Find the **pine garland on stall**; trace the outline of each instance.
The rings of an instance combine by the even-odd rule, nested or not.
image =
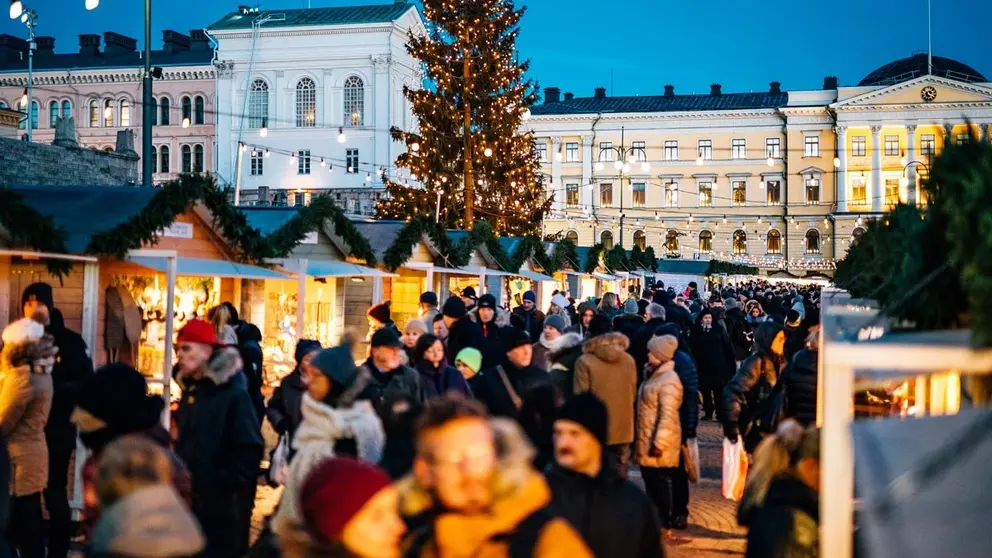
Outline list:
[[[657,272],[658,266],[658,259],[652,246],[648,246],[645,250],[642,256],[642,260],[645,265],[645,269],[653,272]]]
[[[10,236],[14,246],[23,246],[40,252],[58,254],[67,252],[67,232],[55,224],[51,217],[44,216],[23,203],[20,195],[7,188],[0,188],[0,223]],[[64,260],[45,260],[50,274],[56,277],[63,277],[72,269],[72,262]]]
[[[582,271],[590,274],[595,273],[600,266],[600,262],[603,252],[603,245],[598,243],[591,247],[587,255],[587,258],[585,262]]]

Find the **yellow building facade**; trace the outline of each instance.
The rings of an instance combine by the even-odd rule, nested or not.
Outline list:
[[[933,158],[949,141],[989,140],[989,124],[992,120],[992,85],[978,72],[956,61],[936,57],[929,71],[923,54],[880,67],[856,86],[838,86],[836,78],[826,78],[822,90],[785,92],[774,82],[762,93],[725,93],[715,84],[708,95],[676,95],[671,85],[660,96],[610,97],[598,88],[593,97],[578,98],[554,88],[546,88],[544,104],[534,107],[527,126],[534,134],[549,193],[555,194],[554,210],[544,223],[545,234],[559,233],[586,247],[594,244],[653,247],[658,257],[723,260],[754,264],[769,274],[787,270],[791,275],[829,274],[867,222],[898,202],[925,202],[920,186]]]

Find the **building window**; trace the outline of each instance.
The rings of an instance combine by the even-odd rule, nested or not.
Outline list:
[[[263,127],[267,122],[269,103],[269,88],[266,82],[261,79],[255,79],[252,83],[249,93],[248,102],[248,127],[252,129],[258,129]]]
[[[160,162],[159,169],[161,173],[170,173],[170,150],[168,146],[163,145],[160,149],[159,154],[160,158]]]
[[[113,127],[114,123],[114,111],[113,102],[107,98],[104,102],[103,115],[104,127]]]
[[[57,120],[60,115],[60,103],[57,101],[51,101],[49,109],[50,128],[55,128]]]
[[[580,160],[579,155],[579,146],[577,142],[570,142],[566,143],[565,150],[565,162],[577,162]]]
[[[884,138],[884,154],[887,156],[898,156],[900,153],[900,143],[898,135],[886,135]]]
[[[646,247],[646,236],[644,231],[639,230],[634,232],[633,237],[633,245],[639,248],[643,251]]]
[[[712,144],[712,140],[698,140],[698,157],[704,160],[712,160],[713,152]]]
[[[664,145],[665,161],[676,161],[679,159],[678,150],[678,140],[665,140]]]
[[[732,198],[733,206],[738,207],[747,205],[747,192],[746,181],[738,181],[732,181]]]
[[[364,84],[361,78],[357,76],[351,76],[345,81],[343,94],[344,100],[344,113],[347,125],[353,127],[364,126]]]
[[[188,96],[184,96],[181,100],[181,111],[182,115],[181,118],[183,124],[187,125],[192,123],[192,99]]]
[[[199,125],[203,125],[205,122],[205,102],[204,97],[200,96],[196,96],[194,103],[194,124]]]
[[[804,141],[804,157],[820,157],[820,138],[817,136],[805,136]]]
[[[697,185],[699,190],[698,197],[698,205],[701,207],[712,207],[713,203],[712,194],[712,183],[708,182],[702,182]]]
[[[359,173],[359,151],[356,147],[355,149],[346,149],[346,168],[348,173],[355,174]]]
[[[645,183],[634,183],[632,186],[632,207],[644,207],[646,204],[646,187]]]
[[[565,236],[565,240],[570,241],[574,245],[578,246],[578,233],[573,230],[569,230]]]
[[[741,230],[737,230],[733,232],[732,241],[732,245],[733,253],[738,255],[747,254],[747,236],[745,231]]]
[[[570,208],[575,208],[579,207],[580,203],[579,192],[579,184],[566,184],[566,206]]]
[[[611,231],[603,231],[600,238],[600,242],[604,251],[608,251],[612,249],[614,245],[614,240],[613,235]]]
[[[679,207],[679,182],[669,182],[665,184],[665,207]]]
[[[855,157],[865,157],[867,153],[867,147],[866,136],[853,136],[852,140],[851,155]]]
[[[767,234],[766,239],[766,252],[769,254],[781,254],[782,249],[781,246],[781,233],[775,229],[770,229]]]
[[[310,150],[299,150],[297,153],[298,175],[309,175],[311,172],[311,157]]]
[[[600,184],[600,207],[613,207],[612,184],[610,183]]]
[[[535,145],[537,155],[541,163],[548,163],[548,147],[546,142],[542,141],[538,141]]]
[[[679,257],[680,255],[679,241],[678,239],[679,235],[677,231],[673,230],[668,230],[666,234],[665,242],[664,244],[666,252],[666,256],[671,257]]]
[[[920,151],[921,155],[926,155],[933,156],[935,153],[935,134],[921,134],[921,140]]]
[[[807,205],[816,205],[820,203],[820,182],[819,178],[813,178],[812,176],[805,181],[805,200]]]
[[[746,139],[732,139],[732,159],[746,159]]]
[[[598,161],[603,162],[610,162],[614,161],[615,157],[615,153],[612,142],[600,142],[600,148]]]
[[[642,162],[647,161],[646,148],[646,141],[634,141],[631,145],[631,150],[628,156],[629,159],[632,159],[636,162]]]
[[[154,174],[158,172],[158,153],[156,147],[152,146],[150,156],[151,160],[152,172]]]
[[[181,168],[183,173],[190,173],[192,170],[192,151],[190,145],[182,145],[181,148]]]
[[[867,192],[866,179],[863,177],[852,177],[852,190],[851,203],[854,205],[867,205]]]
[[[264,154],[261,150],[253,149],[251,153],[250,162],[250,176],[262,176],[264,172]]]
[[[899,179],[885,179],[885,202],[887,205],[894,206],[900,202],[900,194]]]
[[[202,144],[198,144],[194,146],[194,150],[193,171],[198,173],[203,172],[204,168],[204,148]]]
[[[168,97],[162,97],[160,104],[160,122],[162,126],[170,126],[171,108],[171,103]]]
[[[91,100],[89,103],[89,126],[93,128],[99,127],[100,123],[100,113],[99,106],[96,100]]]
[[[314,81],[307,77],[300,79],[296,86],[296,104],[295,119],[296,127],[315,127],[316,95],[316,86]]]
[[[704,230],[699,233],[698,241],[698,250],[705,253],[712,252],[713,249],[712,246],[713,235],[711,231]]]
[[[781,158],[781,138],[766,138],[766,157],[776,159]]]
[[[130,104],[128,100],[122,99],[120,102],[120,126],[125,127],[130,126]]]
[[[766,181],[766,201],[767,205],[781,205],[781,182],[777,180]]]
[[[820,233],[815,229],[810,229],[805,236],[805,254],[818,254],[821,252],[820,241]]]
[[[963,145],[969,142],[970,138],[969,134],[958,134],[956,137],[956,144],[959,145]]]

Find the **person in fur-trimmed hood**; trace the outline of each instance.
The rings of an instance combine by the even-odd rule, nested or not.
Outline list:
[[[560,314],[552,314],[545,319],[544,328],[540,338],[533,346],[532,366],[545,371],[550,371],[551,367],[551,356],[560,350],[566,342],[564,333],[567,327],[566,323]]]
[[[562,403],[574,394],[574,376],[576,363],[583,353],[582,345],[585,339],[579,332],[568,332],[555,341],[555,349],[549,353],[551,383],[555,386],[557,395]]]
[[[175,450],[188,466],[192,479],[193,511],[203,529],[207,542],[206,556],[226,558],[237,556],[247,547],[248,540],[240,540],[249,533],[250,514],[242,502],[242,494],[257,483],[258,468],[264,448],[252,400],[247,391],[247,381],[243,373],[241,356],[236,348],[219,346],[213,326],[204,320],[193,319],[177,335],[177,355],[179,379],[184,389],[178,412],[179,436]]]
[[[36,315],[32,318],[23,318],[8,325],[2,333],[3,348],[0,352],[0,430],[7,437],[13,478],[10,489],[13,499],[8,530],[11,542],[23,558],[43,558],[45,553],[42,520],[41,495],[47,484],[49,463],[48,449],[45,436],[45,427],[51,407],[54,389],[51,375],[58,349],[52,336],[46,333],[42,324],[44,316]]]

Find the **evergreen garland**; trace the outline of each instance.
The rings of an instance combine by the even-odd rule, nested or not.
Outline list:
[[[645,268],[653,272],[657,272],[658,266],[658,259],[656,255],[653,247],[648,246],[644,252],[642,256],[643,261],[646,265],[645,264]]]
[[[0,224],[8,231],[14,246],[24,246],[40,252],[59,254],[67,252],[67,232],[55,224],[51,217],[42,215],[23,203],[20,195],[8,188],[0,188]],[[51,259],[45,261],[50,274],[60,278],[68,274],[72,267],[72,261]]]
[[[634,266],[644,268],[643,259],[643,252],[639,245],[635,244],[630,252],[629,259]]]
[[[582,271],[588,274],[593,274],[600,266],[600,261],[603,251],[603,245],[599,243],[592,245],[588,253],[587,259],[584,263]]]
[[[627,253],[621,246],[616,245],[604,255],[604,264],[611,272],[616,271],[631,271],[631,264],[628,258]]]
[[[732,275],[758,275],[758,270],[757,266],[716,260],[711,260],[705,274],[708,276],[721,274]]]
[[[387,270],[394,271],[408,261],[413,256],[413,249],[433,223],[427,216],[417,216],[408,222],[402,227],[393,241],[383,254],[383,263]],[[431,237],[436,243],[438,239]]]

